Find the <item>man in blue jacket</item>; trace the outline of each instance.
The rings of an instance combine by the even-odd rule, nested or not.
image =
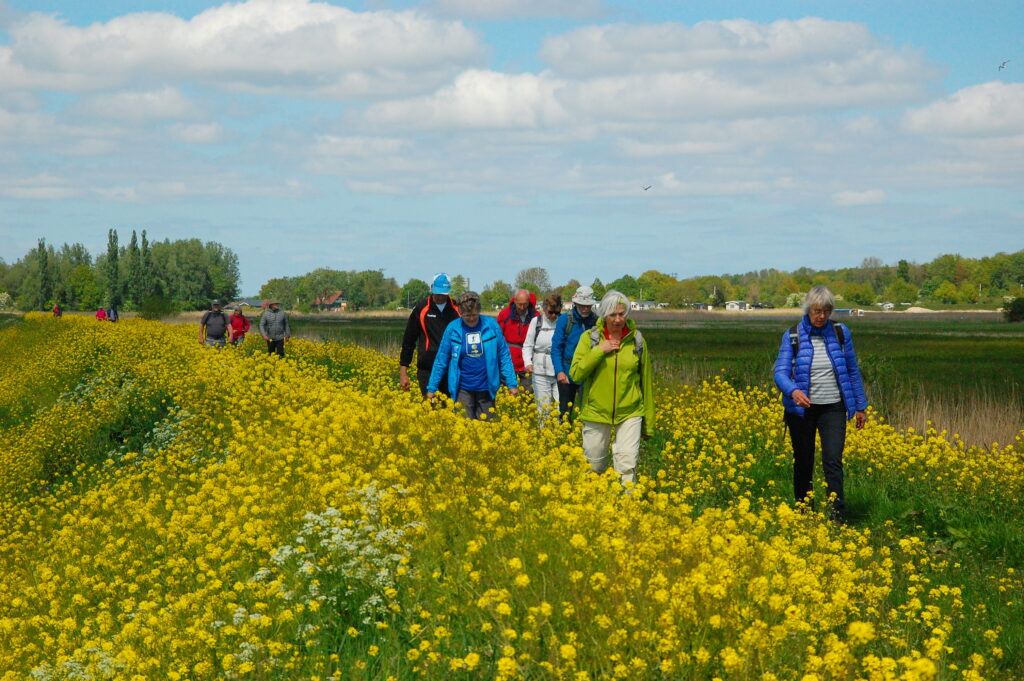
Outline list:
[[[597,315],[593,313],[593,306],[597,304],[593,289],[588,286],[580,286],[572,297],[573,308],[570,312],[559,317],[552,338],[551,355],[558,387],[560,415],[568,414],[571,422],[573,418],[572,408],[577,402],[582,386],[572,381],[569,373],[574,353],[581,335],[593,328],[597,320]]]

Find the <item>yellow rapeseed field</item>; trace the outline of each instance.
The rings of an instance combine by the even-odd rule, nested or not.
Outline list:
[[[1003,629],[998,623],[971,637],[984,615],[964,597],[964,585],[934,575],[957,575],[949,557],[922,537],[894,528],[837,528],[818,515],[797,512],[788,501],[789,453],[775,396],[717,381],[658,396],[659,441],[637,488],[625,493],[613,475],[589,475],[577,431],[550,421],[539,429],[530,401],[502,395],[499,423],[471,423],[447,409],[433,409],[397,389],[395,359],[352,346],[291,342],[288,360],[265,356],[256,338],[243,349],[212,350],[198,346],[193,329],[134,320],[111,324],[84,318],[31,316],[23,324],[0,333],[0,425],[0,680],[31,679],[398,679],[642,679],[847,681],[1016,678],[1002,661]],[[945,433],[901,433],[873,418],[866,430],[849,434],[847,465],[891,485],[986,501],[994,514],[1024,499],[1024,459],[1015,447],[967,448]],[[1012,568],[992,574],[1009,613],[1020,613],[1021,578]]]

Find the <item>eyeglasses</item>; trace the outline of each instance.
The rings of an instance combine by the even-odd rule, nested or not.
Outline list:
[[[831,309],[813,308],[808,311],[809,316],[828,316],[832,311]]]

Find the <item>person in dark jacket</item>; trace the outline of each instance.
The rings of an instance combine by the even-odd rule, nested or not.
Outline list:
[[[400,356],[400,387],[407,392],[411,384],[408,371],[415,350],[417,355],[416,374],[421,396],[425,397],[427,385],[442,335],[449,324],[460,316],[459,308],[450,297],[451,281],[445,273],[436,274],[432,282],[430,295],[414,307],[409,317],[403,338]],[[440,381],[439,390],[448,395],[447,381]]]
[[[227,337],[230,327],[230,321],[228,317],[222,310],[221,300],[212,300],[211,309],[206,311],[200,322],[199,339],[200,344],[213,347],[223,347],[226,343]]]
[[[261,317],[259,326],[260,334],[267,342],[268,354],[276,354],[283,358],[285,354],[284,348],[286,339],[291,337],[290,325],[287,314],[280,307],[280,300],[271,300]]]
[[[530,374],[525,370],[525,364],[523,356],[523,346],[533,318],[539,316],[536,307],[536,295],[526,289],[518,289],[508,306],[499,313],[497,320],[509,348],[520,388],[528,391],[532,391],[532,383]]]
[[[570,422],[573,418],[573,406],[578,407],[578,401],[582,385],[576,383],[569,377],[573,356],[580,336],[594,327],[598,318],[592,308],[598,303],[590,286],[580,286],[572,297],[573,308],[570,312],[559,317],[552,339],[551,356],[558,388],[560,416],[569,415]]]
[[[774,369],[774,381],[784,397],[785,417],[794,453],[794,494],[797,502],[810,504],[809,496],[812,486],[816,434],[820,435],[823,465],[828,495],[832,498],[831,517],[841,523],[845,521],[844,475],[842,458],[845,442],[847,420],[854,419],[857,429],[863,428],[866,422],[867,401],[850,332],[845,325],[831,321],[830,316],[834,308],[834,296],[826,286],[816,286],[809,291],[804,302],[805,314],[801,322],[785,332]]]

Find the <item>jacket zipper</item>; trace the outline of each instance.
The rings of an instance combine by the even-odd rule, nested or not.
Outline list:
[[[613,375],[613,394],[612,417],[612,424],[614,427],[616,420],[617,396],[617,372],[619,351],[616,349],[615,355],[615,359]],[[620,338],[620,344],[621,342],[621,336]]]

